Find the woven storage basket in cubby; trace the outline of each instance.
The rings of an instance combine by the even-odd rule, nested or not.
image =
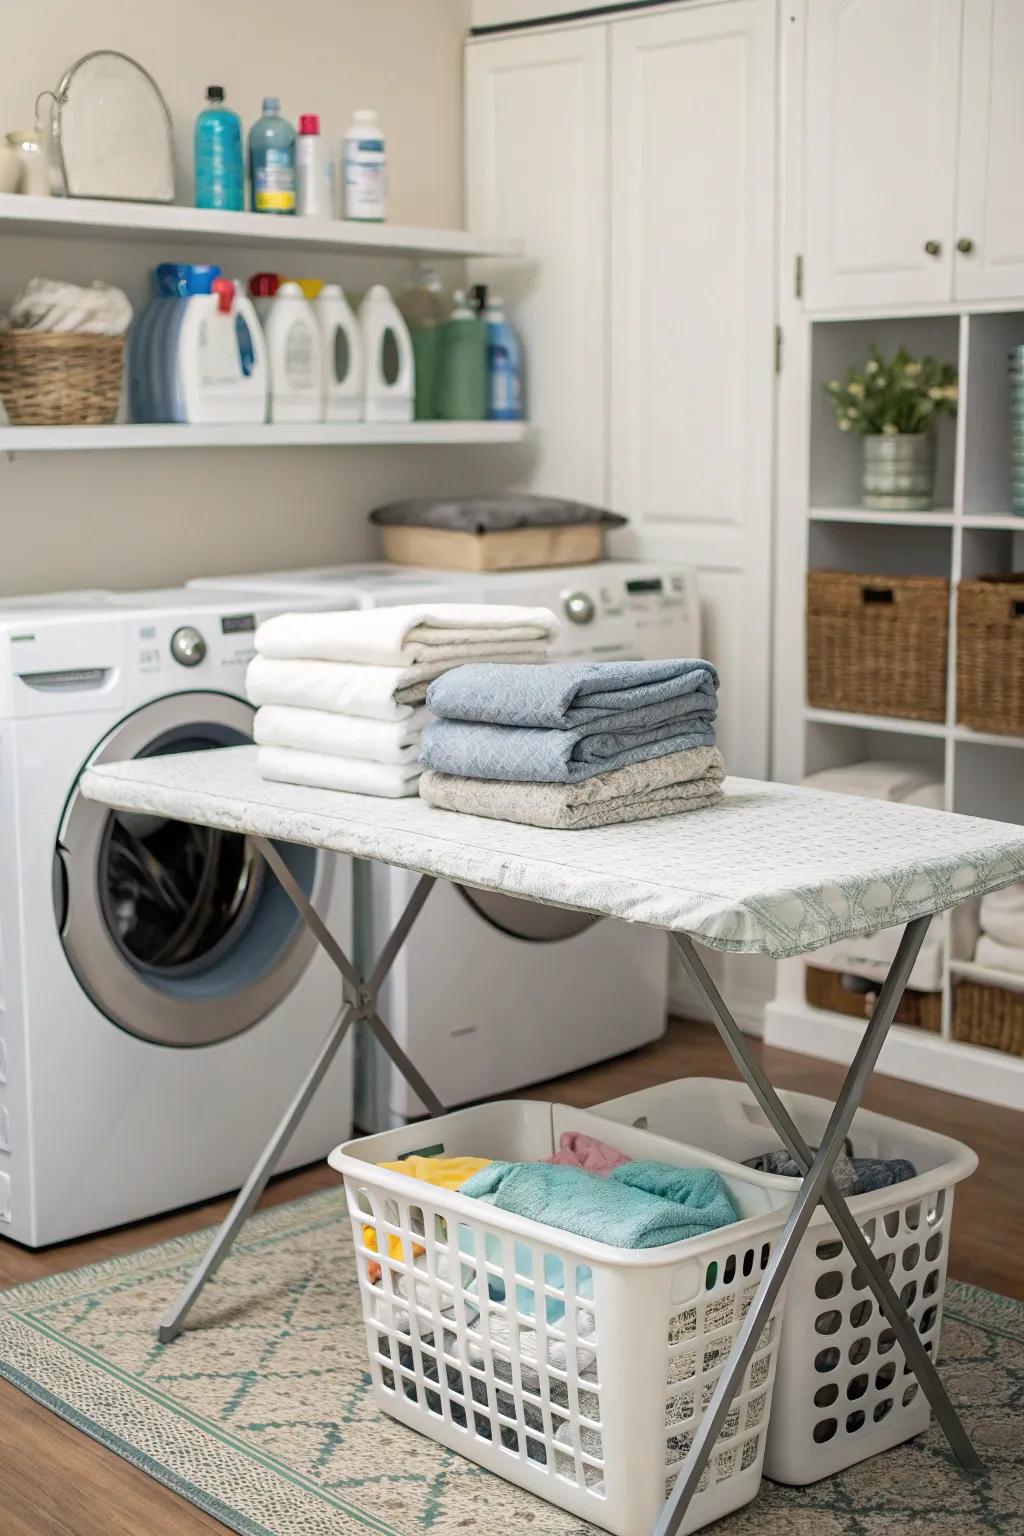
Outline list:
[[[987,1047],[1017,1056],[1024,1056],[1024,992],[970,981],[959,981],[954,988],[953,1038],[961,1042]]]
[[[812,707],[938,722],[945,719],[946,695],[949,583],[945,578],[876,576],[814,569],[808,573],[806,632],[808,702]]]
[[[863,1019],[869,1017],[880,988],[879,984],[872,983],[869,990],[862,992],[849,990],[842,985],[842,973],[821,967],[806,965],[805,970],[805,994],[808,1004],[821,1009]],[[941,994],[908,990],[904,993],[895,1017],[896,1023],[936,1033],[941,1031]]]
[[[12,330],[0,333],[0,398],[13,425],[103,425],[115,421],[121,396],[124,356],[124,337],[115,337]]]
[[[1024,735],[1024,573],[962,581],[957,590],[957,721],[971,728],[1009,735]]]

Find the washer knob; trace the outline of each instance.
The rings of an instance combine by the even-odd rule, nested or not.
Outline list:
[[[565,594],[563,601],[564,611],[568,619],[573,623],[582,625],[590,623],[593,619],[595,614],[595,606],[592,598],[585,591],[576,591]]]
[[[193,626],[187,625],[177,629],[171,637],[170,646],[171,655],[181,666],[192,667],[199,665],[207,655],[207,645],[201,633]]]

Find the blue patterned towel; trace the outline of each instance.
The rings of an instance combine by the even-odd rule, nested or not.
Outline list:
[[[714,744],[718,678],[714,668],[704,661],[673,660],[654,662],[625,662],[530,665],[470,665],[456,669],[433,682],[428,692],[427,709],[441,717],[425,729],[420,761],[425,768],[458,777],[525,782],[571,783],[639,762]]]
[[[432,682],[426,701],[431,712],[441,718],[503,725],[567,729],[650,706],[676,703],[680,711],[717,710],[718,673],[711,663],[699,659],[531,664],[470,664],[457,667]]]
[[[476,1173],[461,1188],[461,1193],[487,1201],[502,1209],[587,1238],[624,1248],[645,1249],[701,1236],[739,1219],[727,1187],[718,1173],[708,1168],[684,1168],[643,1160],[619,1167],[606,1179],[574,1167],[533,1163],[497,1162]]]

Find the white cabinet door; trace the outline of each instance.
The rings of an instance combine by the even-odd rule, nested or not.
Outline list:
[[[607,192],[607,28],[599,26],[470,43],[467,49],[466,105],[467,211],[469,228],[512,234],[524,240],[528,259],[501,270],[489,262],[479,268],[479,277],[502,289],[525,346],[527,407],[532,427],[529,483],[535,490],[603,503],[606,497]]]
[[[722,671],[720,741],[732,771],[754,775],[767,772],[771,573],[774,278],[775,0],[721,0],[612,25],[611,354],[611,505],[630,516],[627,552],[687,562],[697,569],[705,625],[704,648]]]
[[[807,7],[805,270],[806,304],[812,310],[939,301],[951,298],[962,0],[813,0]],[[1007,0],[1012,9],[1022,0]]]
[[[1014,298],[1024,297],[1024,0],[965,0],[960,167],[957,196],[955,293],[959,300]]]

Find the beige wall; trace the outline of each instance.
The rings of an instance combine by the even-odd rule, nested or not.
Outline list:
[[[0,59],[0,129],[30,123],[37,91],[55,87],[64,69],[88,50],[110,46],[134,56],[153,73],[168,99],[176,127],[180,201],[192,200],[192,125],[209,82],[222,83],[247,128],[266,93],[280,94],[284,113],[294,122],[301,111],[319,111],[326,140],[335,150],[355,105],[376,106],[389,140],[393,221],[457,227],[462,217],[462,43],[469,20],[470,0],[309,0],[292,9],[276,0],[175,0],[173,6],[130,0],[32,0],[31,5],[6,5]],[[509,451],[460,450],[261,449],[30,455],[0,460],[0,594],[89,585],[130,586],[175,583],[193,575],[358,558],[372,551],[364,514],[376,503],[395,495],[496,483],[513,472]],[[96,277],[121,283],[140,301],[148,268],[169,254],[167,247],[0,237],[0,305],[10,300],[22,281],[35,272],[83,281]],[[290,274],[332,277],[356,289],[377,278],[400,287],[409,268],[406,262],[356,263],[313,255]],[[281,263],[279,253],[173,247],[180,259],[222,260],[232,277]]]

